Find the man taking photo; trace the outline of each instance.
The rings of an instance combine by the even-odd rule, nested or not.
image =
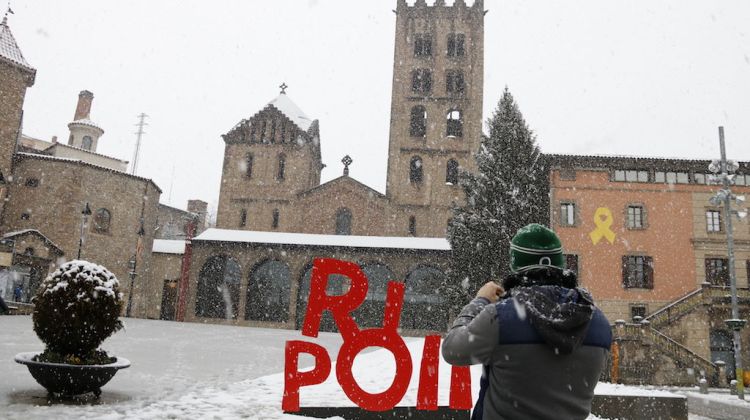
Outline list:
[[[481,287],[476,296],[458,315],[442,344],[443,358],[452,365],[467,365],[480,364],[484,366],[479,395],[471,420],[522,419],[584,419],[589,416],[595,387],[603,369],[612,339],[610,325],[587,291],[578,287],[576,274],[565,269],[561,242],[554,232],[540,224],[531,224],[519,230],[510,243],[511,273],[500,285],[491,281]]]

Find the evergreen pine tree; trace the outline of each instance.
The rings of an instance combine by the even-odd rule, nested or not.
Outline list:
[[[490,135],[484,136],[476,157],[477,173],[461,173],[460,184],[465,192],[466,202],[465,207],[456,207],[448,229],[448,238],[452,247],[452,258],[449,270],[451,288],[450,299],[454,312],[464,304],[468,296],[473,296],[481,285],[490,280],[500,280],[509,274],[509,244],[518,229],[530,223],[541,223],[547,225],[549,220],[548,173],[533,133],[528,127],[507,86],[492,117],[487,122]]]

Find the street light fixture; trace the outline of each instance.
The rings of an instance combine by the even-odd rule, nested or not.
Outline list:
[[[744,399],[744,383],[742,363],[741,340],[740,331],[747,321],[739,318],[736,278],[732,218],[734,212],[731,208],[731,203],[733,199],[741,205],[744,201],[744,197],[738,197],[732,194],[730,187],[735,178],[735,174],[729,174],[740,168],[736,161],[727,161],[724,136],[724,129],[720,125],[719,130],[721,159],[718,166],[719,171],[717,171],[717,161],[713,161],[709,166],[709,170],[717,174],[722,183],[722,189],[708,200],[711,205],[718,206],[723,204],[726,223],[728,260],[731,294],[731,319],[724,320],[727,327],[733,331],[733,344],[735,363],[735,372],[737,387],[737,394],[740,399]],[[737,211],[737,215],[742,218],[741,213],[747,214],[747,211]]]
[[[87,201],[81,213],[82,217],[79,239],[79,245],[78,250],[77,259],[81,260],[81,255],[84,238],[84,230],[89,217],[92,213],[92,212]]]

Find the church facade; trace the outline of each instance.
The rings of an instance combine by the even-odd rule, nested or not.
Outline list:
[[[484,12],[482,0],[468,6],[461,0],[448,7],[442,1],[430,6],[421,0],[410,6],[403,0],[397,1],[390,130],[386,191],[384,195],[349,176],[350,157],[343,157],[343,175],[321,185],[320,121],[307,116],[284,90],[264,108],[238,123],[224,135],[225,149],[216,226],[192,240],[189,279],[181,288],[187,299],[178,314],[189,320],[210,319],[219,322],[298,328],[305,308],[313,259],[327,256],[358,262],[368,276],[371,290],[362,312],[376,314],[383,305],[387,280],[405,281],[406,299],[402,329],[444,331],[448,322],[442,292],[450,249],[445,237],[452,206],[463,203],[463,193],[458,184],[459,170],[472,170],[482,128]],[[341,293],[346,288],[345,279],[332,279],[329,293]],[[358,319],[367,324],[377,319],[364,315]]]

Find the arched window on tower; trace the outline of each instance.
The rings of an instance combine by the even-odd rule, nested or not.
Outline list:
[[[412,71],[412,92],[425,95],[429,94],[431,90],[432,80],[432,75],[430,69],[416,69]]]
[[[426,123],[427,115],[425,107],[420,105],[418,105],[411,108],[410,129],[410,135],[413,137],[424,137],[426,133]]]
[[[347,208],[341,208],[336,212],[335,229],[335,233],[338,235],[351,235],[352,217],[351,211]]]
[[[285,180],[285,174],[286,158],[284,154],[280,154],[278,157],[278,162],[277,179],[281,181]]]
[[[462,137],[463,133],[462,124],[463,126],[462,115],[461,110],[456,109],[452,109],[447,113],[446,128],[446,133],[448,137]]]
[[[246,156],[245,165],[245,176],[248,178],[252,178],[253,167],[253,163],[254,157],[252,153],[248,153]]]
[[[457,161],[453,159],[449,159],[447,163],[446,168],[446,184],[451,185],[458,185],[458,173],[459,165]]]
[[[91,150],[93,145],[93,142],[92,137],[88,136],[84,136],[82,140],[82,148],[86,150]]]
[[[410,182],[415,183],[421,183],[423,180],[423,166],[421,157],[417,156],[413,156],[410,161],[410,167],[409,178]]]
[[[416,217],[415,216],[411,216],[410,215],[409,220],[408,232],[410,236],[417,236],[416,223]]]

